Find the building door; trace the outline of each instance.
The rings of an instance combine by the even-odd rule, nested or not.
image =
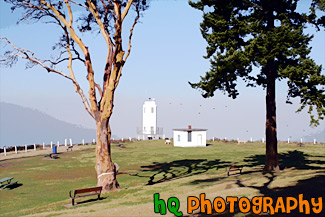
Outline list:
[[[198,145],[201,146],[202,146],[202,135],[200,134],[198,134]]]

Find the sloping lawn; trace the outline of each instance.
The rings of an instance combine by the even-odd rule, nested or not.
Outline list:
[[[279,154],[280,166],[283,172],[272,174],[265,174],[261,172],[264,162],[265,145],[261,143],[250,143],[239,145],[235,143],[208,142],[210,146],[203,148],[181,148],[165,145],[163,141],[142,141],[126,143],[126,148],[112,147],[113,161],[118,163],[120,167],[118,179],[122,189],[118,191],[102,194],[103,199],[99,201],[80,204],[74,207],[67,207],[71,202],[69,195],[70,190],[87,187],[96,186],[95,159],[95,145],[89,145],[81,150],[69,152],[61,152],[58,159],[49,159],[43,155],[0,161],[0,178],[7,177],[14,177],[20,184],[13,189],[0,191],[0,216],[20,216],[34,214],[44,216],[55,216],[60,215],[83,216],[152,216],[161,214],[154,214],[153,194],[160,193],[160,197],[166,200],[170,197],[178,197],[181,203],[180,210],[187,216],[186,201],[188,196],[194,196],[199,197],[199,193],[206,193],[207,198],[213,199],[218,196],[243,196],[252,197],[258,195],[262,195],[274,197],[290,195],[296,197],[303,192],[306,198],[324,196],[325,192],[325,144],[308,144],[304,147],[299,147],[295,144],[279,143]],[[232,165],[244,165],[243,174],[227,177],[227,169]],[[233,214],[223,214],[220,216],[251,216],[251,214],[242,214],[237,211]],[[206,216],[196,211],[195,216]],[[166,215],[173,216],[170,212]]]

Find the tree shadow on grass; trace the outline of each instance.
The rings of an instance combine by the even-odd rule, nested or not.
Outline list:
[[[316,170],[318,169],[322,169],[325,167],[315,166],[310,165],[312,164],[324,165],[325,161],[321,160],[311,160],[307,158],[314,157],[320,157],[322,156],[317,156],[309,155],[303,152],[296,150],[293,151],[289,151],[285,153],[282,153],[278,154],[280,168],[283,169],[287,168],[306,169]],[[248,157],[243,160],[246,164],[246,166],[252,167],[255,166],[261,166],[265,164],[265,155],[255,155]]]
[[[161,163],[157,162],[154,162],[150,165],[145,166],[141,166],[142,170],[138,173],[132,175],[134,176],[143,177],[148,177],[149,179],[147,185],[152,185],[168,181],[177,179],[191,176],[205,173],[209,170],[214,169],[224,168],[230,166],[232,162],[225,161],[221,161],[217,159],[216,160],[198,159],[187,159],[183,160],[179,160],[168,162]],[[145,175],[149,173],[154,175]]]
[[[325,165],[325,161],[319,160],[311,160],[307,158],[313,157],[320,158],[324,156],[309,155],[304,153],[300,151],[295,150],[284,153],[278,154],[280,167],[282,170],[288,168],[294,168],[304,170],[318,170],[325,169],[325,167],[317,166],[317,165]],[[265,164],[265,155],[254,155],[244,159],[240,165],[244,167],[243,171],[241,175],[250,174],[258,172],[262,172],[262,168]],[[191,184],[210,183],[220,181],[226,177],[214,177],[216,178],[204,179],[200,179],[192,181]],[[257,167],[260,166],[260,168],[251,168],[253,167]],[[231,165],[229,164],[224,166],[226,167]]]
[[[287,197],[293,197],[298,199],[299,194],[303,194],[303,200],[309,200],[311,216],[325,216],[324,208],[320,214],[313,213],[311,201],[311,198],[317,198],[325,195],[325,180],[324,167],[320,166],[325,164],[325,161],[321,159],[309,159],[312,158],[324,158],[324,156],[309,155],[297,150],[284,153],[278,154],[280,167],[282,169],[294,168],[298,170],[315,170],[314,177],[298,181],[295,185],[286,187],[278,187],[272,188],[270,187],[276,177],[276,173],[264,173],[261,175],[268,180],[261,185],[250,185],[244,184],[241,180],[237,178],[236,185],[243,188],[251,188],[258,191],[258,195],[263,195],[273,199],[273,206],[275,206],[278,197],[283,197],[284,203]],[[244,159],[243,161],[246,167],[254,167],[263,166],[265,163],[265,155],[254,155]],[[187,215],[190,216],[201,217],[208,216],[215,216],[230,217],[234,216],[240,212],[238,205],[235,209],[234,213],[229,213],[229,207],[227,207],[225,213],[218,213],[214,212],[212,215],[208,215],[204,213],[199,213],[192,215]],[[277,213],[273,216],[280,216],[278,217],[291,216],[298,217],[307,216],[303,213],[299,213],[299,207],[288,214]],[[253,216],[271,216],[268,214],[263,213],[259,215],[251,213],[244,215],[248,217]],[[222,178],[216,178],[208,180],[197,180],[201,182],[211,182],[218,181]]]
[[[292,210],[290,214],[286,213],[281,213],[285,210],[279,209],[279,213],[276,213],[272,216],[282,217],[288,216],[292,217],[315,216],[324,217],[325,212],[323,207],[322,212],[315,214],[312,208],[314,207],[311,202],[311,198],[317,198],[315,203],[319,203],[318,198],[325,195],[325,174],[320,174],[308,179],[303,180],[299,180],[296,185],[292,186],[271,188],[269,186],[273,181],[275,177],[272,173],[262,175],[268,179],[262,186],[246,185],[241,182],[241,180],[237,179],[236,183],[239,187],[252,188],[259,191],[260,194],[269,197],[273,199],[273,207],[276,207],[277,197],[283,197],[284,205],[286,209],[286,197],[293,197],[298,200],[299,194],[303,194],[303,199],[308,201],[310,206],[310,216],[299,212],[299,203],[296,209]],[[209,215],[205,213],[200,213],[185,215],[183,216],[194,217],[218,216],[225,217],[230,217],[234,216],[240,212],[239,207],[235,206],[234,213],[229,213],[229,205],[227,205],[225,213],[216,213],[213,208],[213,213]],[[246,217],[261,216],[271,216],[270,214],[263,213],[259,214],[249,213],[245,215]],[[306,210],[306,206],[304,206],[304,211]],[[210,202],[213,204],[213,201]]]

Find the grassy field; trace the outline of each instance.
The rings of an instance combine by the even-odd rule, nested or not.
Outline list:
[[[160,193],[160,198],[167,200],[170,197],[178,197],[181,205],[180,210],[187,216],[186,203],[188,195],[199,197],[200,193],[206,193],[206,197],[212,200],[217,196],[224,197],[228,196],[251,197],[258,195],[263,195],[272,197],[283,196],[289,196],[298,197],[298,194],[304,193],[304,198],[325,196],[325,144],[308,144],[304,147],[299,147],[295,144],[279,143],[279,159],[282,172],[265,174],[261,172],[265,159],[265,145],[257,142],[240,145],[233,143],[209,142],[209,146],[205,148],[179,148],[165,145],[163,141],[141,141],[139,142],[126,143],[126,148],[112,147],[113,161],[120,165],[118,180],[122,188],[118,191],[102,194],[103,199],[99,201],[90,201],[70,208],[69,190],[95,186],[96,182],[94,145],[85,146],[78,150],[60,153],[58,159],[50,159],[40,155],[7,160],[1,157],[0,164],[0,178],[7,177],[14,177],[20,184],[14,189],[0,191],[0,216],[22,216],[26,215],[45,216],[162,216],[154,213],[153,194]],[[228,177],[226,174],[227,168],[232,165],[244,165],[242,175]],[[241,214],[238,210],[233,213],[224,213],[217,216],[257,216],[253,214]],[[197,212],[191,216],[206,216]],[[168,212],[166,216],[174,216]],[[325,216],[323,211],[319,216]],[[299,216],[296,212],[295,216]]]

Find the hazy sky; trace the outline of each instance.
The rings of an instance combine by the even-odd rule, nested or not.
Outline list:
[[[202,14],[189,6],[186,0],[172,1],[153,1],[134,31],[132,52],[123,70],[121,79],[115,97],[115,105],[111,123],[113,134],[122,137],[136,136],[136,127],[142,126],[142,103],[149,97],[155,98],[158,106],[158,126],[163,127],[166,135],[171,137],[173,128],[182,128],[190,124],[194,127],[207,128],[208,139],[214,136],[221,138],[263,139],[265,132],[265,90],[259,87],[255,88],[246,88],[241,81],[238,87],[240,94],[236,101],[217,91],[213,98],[207,99],[202,98],[199,91],[193,89],[189,86],[188,81],[195,82],[209,69],[209,61],[204,59],[206,43],[200,34],[199,25],[202,19]],[[26,70],[23,60],[12,68],[0,68],[0,101],[12,103],[38,109],[58,119],[90,128],[95,128],[95,123],[84,109],[80,97],[75,91],[71,82],[53,73],[48,74],[44,69],[37,67]],[[33,50],[38,57],[45,58],[50,56],[52,46],[59,36],[51,24],[15,24],[20,14],[19,10],[12,14],[8,5],[0,0],[0,35],[8,38],[18,46]],[[285,104],[287,90],[285,82],[277,82],[277,108],[278,138],[284,140],[290,136],[295,138],[325,130],[324,120],[318,128],[309,128],[309,118],[305,111],[296,115],[295,111],[298,107],[297,101],[292,105]],[[103,38],[95,33],[85,35],[84,41],[89,47],[94,66],[97,81],[101,80],[106,54]],[[319,64],[325,65],[325,36],[324,31],[317,32],[308,27],[307,32],[315,35],[311,45],[313,47],[311,57]],[[79,63],[74,68],[79,82],[87,94],[86,73]]]

